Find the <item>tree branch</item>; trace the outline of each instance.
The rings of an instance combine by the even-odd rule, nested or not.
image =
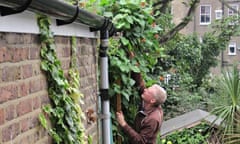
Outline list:
[[[191,20],[192,16],[194,13],[197,6],[200,1],[201,0],[192,0],[190,4],[190,7],[186,16],[184,17],[182,22],[177,25],[172,29],[168,31],[165,35],[161,36],[161,37],[159,41],[160,43],[164,43],[171,39],[172,37],[176,35],[177,31],[178,32],[186,26]]]

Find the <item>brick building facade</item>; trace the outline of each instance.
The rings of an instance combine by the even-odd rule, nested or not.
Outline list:
[[[43,105],[49,103],[47,88],[47,82],[44,73],[40,68],[40,44],[39,35],[36,33],[26,32],[28,33],[20,32],[8,32],[4,27],[4,32],[0,29],[0,144],[51,144],[51,139],[47,133],[40,125],[38,118],[40,112]],[[94,115],[97,115],[98,99],[97,90],[98,92],[97,75],[97,37],[91,37],[77,36],[77,46],[78,66],[80,74],[80,90],[85,96],[84,100],[85,104],[81,106],[83,111],[85,112],[90,109],[94,110]],[[61,62],[64,72],[67,73],[70,65],[70,51],[71,46],[70,44],[71,36],[68,34],[67,36],[61,35],[56,35],[55,40],[57,55]],[[84,123],[86,130],[86,134],[93,136],[93,143],[98,143],[99,139],[99,122],[97,121],[89,123],[85,119]],[[5,17],[0,17],[0,21],[6,22]],[[22,23],[28,25],[29,23],[22,21]],[[84,28],[88,31],[90,29]],[[66,31],[67,34],[70,31]]]

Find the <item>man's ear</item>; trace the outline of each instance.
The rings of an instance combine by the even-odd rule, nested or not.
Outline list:
[[[153,105],[156,101],[156,99],[151,99],[150,101]]]

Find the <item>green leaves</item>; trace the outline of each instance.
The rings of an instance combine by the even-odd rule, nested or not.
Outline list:
[[[129,40],[124,37],[121,37],[120,40],[123,45],[124,46],[130,45],[129,44]]]
[[[79,90],[80,85],[79,80],[80,76],[76,67],[76,40],[73,36],[72,41],[72,51],[73,55],[71,61],[71,69],[69,73],[71,79],[69,83],[64,75],[63,71],[61,67],[61,62],[57,59],[55,47],[54,42],[53,33],[49,30],[50,21],[47,17],[42,15],[38,15],[37,20],[40,31],[41,49],[41,59],[42,57],[41,66],[42,70],[46,71],[46,75],[48,82],[48,90],[49,96],[52,102],[51,105],[47,105],[43,107],[43,110],[47,115],[51,121],[52,128],[47,123],[46,117],[42,114],[39,115],[39,119],[41,124],[49,133],[57,144],[85,144],[85,139],[84,128],[81,122],[81,118],[83,118],[83,113],[79,105],[80,99],[83,95]]]
[[[48,126],[47,121],[45,117],[42,113],[40,113],[39,118],[39,120],[42,126],[46,129],[48,129]]]
[[[49,68],[47,63],[48,62],[43,60],[41,63],[41,69],[44,69],[42,70],[47,71]]]
[[[223,73],[223,77],[222,82],[218,83],[221,89],[220,88],[219,94],[217,98],[218,100],[221,99],[221,103],[215,107],[211,112],[217,116],[216,120],[220,120],[221,122],[219,127],[219,131],[222,132],[222,139],[224,143],[228,144],[233,143],[231,144],[239,143],[240,139],[238,137],[237,140],[234,136],[240,134],[239,127],[240,123],[239,119],[240,113],[240,87],[239,72],[236,64],[231,71],[226,71]]]
[[[160,141],[159,139],[159,144],[201,144],[206,144],[208,143],[207,140],[208,139],[210,134],[207,131],[209,127],[208,125],[204,123],[200,123],[200,124],[194,127],[190,128],[186,128],[180,131],[177,131],[173,133],[168,135],[163,139]]]
[[[130,23],[127,21],[128,20],[124,18],[128,17],[128,14],[118,14],[113,20],[113,21],[117,21],[115,23],[116,28],[119,29],[123,29],[127,30],[131,28]],[[129,17],[128,19],[130,19]]]
[[[122,103],[122,109],[128,112],[125,116],[129,119],[133,119],[134,114],[137,110],[140,102],[140,97],[137,90],[137,87],[134,85],[136,81],[131,78],[131,72],[141,73],[144,79],[152,83],[157,81],[159,77],[151,78],[148,74],[153,71],[155,64],[157,64],[157,59],[161,57],[163,53],[163,48],[159,46],[158,37],[158,33],[162,30],[160,26],[156,23],[154,18],[152,14],[153,10],[151,6],[151,1],[133,0],[119,0],[112,3],[112,5],[108,5],[109,10],[112,14],[112,21],[120,33],[119,37],[110,39],[109,48],[108,55],[109,53],[109,66],[110,85],[109,94],[111,98],[111,102],[114,103],[116,102],[116,95],[121,95]],[[115,109],[115,104],[110,108]],[[133,52],[133,57],[129,56]],[[120,80],[120,84],[115,82],[119,82]]]
[[[224,88],[227,92],[228,96],[231,98],[231,102],[234,107],[238,106],[236,105],[240,106],[240,87],[239,72],[237,67],[236,64],[233,68],[231,73],[229,72],[225,72],[223,75],[224,79],[223,80],[223,84]]]

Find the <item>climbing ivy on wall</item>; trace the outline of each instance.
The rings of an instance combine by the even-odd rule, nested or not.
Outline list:
[[[48,84],[48,92],[50,100],[50,104],[43,107],[44,113],[40,114],[39,118],[40,122],[44,128],[48,130],[49,133],[52,137],[54,142],[58,144],[85,144],[86,142],[85,129],[80,118],[84,118],[84,113],[83,113],[79,104],[83,95],[79,90],[79,74],[76,65],[77,58],[76,57],[76,39],[72,37],[72,52],[71,67],[69,71],[69,81],[65,78],[64,73],[61,67],[61,62],[57,59],[53,33],[51,32],[49,27],[51,23],[49,17],[42,15],[38,15],[37,20],[40,31],[41,51],[41,57],[42,59],[41,64],[41,68],[45,73],[47,78]],[[48,124],[48,118],[52,124]]]

